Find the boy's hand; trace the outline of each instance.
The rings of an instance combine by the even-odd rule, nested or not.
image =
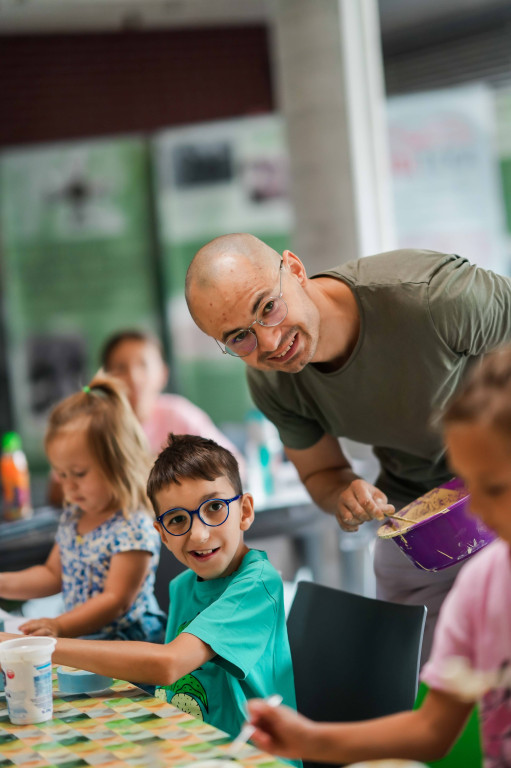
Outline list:
[[[311,720],[299,714],[287,706],[273,707],[269,705],[262,699],[252,699],[247,702],[249,721],[256,729],[250,739],[261,750],[274,754],[293,759],[299,759],[306,756],[313,738],[314,724]]]
[[[43,618],[39,619],[32,619],[19,626],[20,631],[26,635],[59,637],[59,627],[57,619],[47,618]]]

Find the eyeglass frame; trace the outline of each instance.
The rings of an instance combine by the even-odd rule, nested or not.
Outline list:
[[[169,509],[160,515],[156,516],[156,520],[164,529],[168,533],[173,536],[183,536],[191,530],[193,523],[193,515],[196,514],[201,522],[208,527],[218,527],[224,524],[228,519],[230,511],[230,503],[231,503],[241,498],[244,494],[239,494],[230,499],[225,499],[217,497],[209,498],[205,500],[194,510],[189,510],[184,507],[177,507]],[[200,515],[200,508],[211,501],[219,501],[225,503],[227,506],[227,514],[225,518],[222,522],[215,525],[207,523]],[[164,516],[172,512],[182,510],[190,515],[190,525],[185,532],[178,534],[168,530],[163,521]]]
[[[273,296],[271,295],[264,299],[264,305],[271,300],[277,300],[282,301],[286,308],[286,313],[282,319],[273,325],[265,323],[255,318],[253,322],[246,328],[239,329],[235,335],[245,332],[253,335],[255,339],[255,344],[252,350],[244,355],[239,355],[234,352],[229,352],[226,343],[223,348],[220,343],[215,337],[215,341],[222,353],[222,354],[237,358],[243,358],[248,356],[257,348],[258,344],[257,335],[251,328],[257,323],[263,327],[276,327],[282,323],[287,315],[288,311],[288,306],[286,302],[283,298],[282,285],[282,278],[284,259],[281,257],[279,268],[280,281],[279,284],[279,292],[278,296]],[[259,310],[259,307],[256,314]]]

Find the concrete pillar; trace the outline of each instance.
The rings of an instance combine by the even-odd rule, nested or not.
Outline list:
[[[272,23],[272,48],[278,107],[285,118],[291,159],[292,196],[296,213],[296,223],[293,246],[311,272],[359,257],[394,247],[387,141],[384,107],[384,94],[377,0],[274,0]]]

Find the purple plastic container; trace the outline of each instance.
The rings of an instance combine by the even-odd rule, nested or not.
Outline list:
[[[407,528],[402,524],[404,531],[397,530],[390,520],[378,528],[378,536],[385,539],[391,538],[418,569],[429,571],[437,571],[453,566],[471,556],[496,538],[496,534],[485,526],[477,517],[470,514],[468,509],[470,497],[459,478],[454,478],[408,505],[397,513],[405,516],[415,508],[428,503],[433,506],[438,495],[438,511],[425,519],[421,520]],[[442,489],[454,492],[455,501],[447,505],[441,503]]]

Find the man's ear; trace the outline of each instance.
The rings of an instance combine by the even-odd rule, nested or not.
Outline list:
[[[243,531],[247,531],[251,526],[254,520],[254,501],[253,496],[249,493],[244,493],[241,499],[241,505],[240,528]]]
[[[285,266],[291,274],[298,278],[299,282],[302,284],[306,281],[307,277],[305,268],[303,264],[296,254],[289,250],[284,250],[282,256]]]

